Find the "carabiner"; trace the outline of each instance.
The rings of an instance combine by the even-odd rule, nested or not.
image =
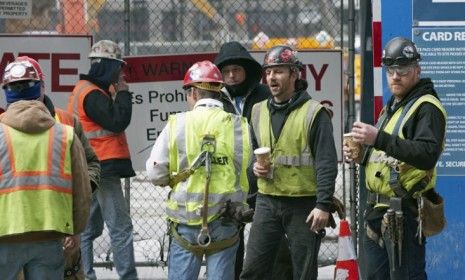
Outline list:
[[[197,238],[197,242],[199,246],[201,246],[205,248],[209,246],[211,242],[211,238],[209,233],[208,228],[202,228]]]

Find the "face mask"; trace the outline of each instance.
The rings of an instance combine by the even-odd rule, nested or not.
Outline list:
[[[36,81],[33,86],[28,88],[22,88],[24,89],[18,91],[19,88],[14,86],[10,87],[6,86],[4,90],[5,90],[6,99],[8,104],[10,104],[20,100],[38,100],[41,95],[41,85],[40,81]]]

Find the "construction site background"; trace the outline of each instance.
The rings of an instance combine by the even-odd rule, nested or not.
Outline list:
[[[32,17],[28,19],[0,19],[0,33],[9,34],[91,34],[95,42],[102,39],[108,39],[119,43],[125,52],[125,56],[208,52],[217,51],[224,42],[235,40],[241,42],[248,50],[265,50],[270,47],[279,44],[291,45],[298,50],[319,48],[328,49],[343,49],[347,66],[348,25],[348,0],[312,1],[308,0],[124,0],[32,0]],[[135,228],[137,266],[165,266],[167,242],[163,202],[167,195],[166,189],[154,188],[148,181],[143,171],[139,171],[137,176],[125,182],[126,195],[131,207],[131,214]],[[349,174],[344,163],[339,163],[339,173],[337,179],[336,196],[345,202],[348,208],[356,212],[350,204],[355,205],[357,195],[349,192]],[[329,230],[320,250],[319,265],[335,264],[337,252],[337,230]],[[104,234],[95,244],[97,266],[112,267],[112,256],[108,236]],[[360,57],[355,57],[355,99],[360,100]],[[355,17],[357,14],[359,1],[355,1]],[[348,86],[344,86],[344,93],[348,93]]]

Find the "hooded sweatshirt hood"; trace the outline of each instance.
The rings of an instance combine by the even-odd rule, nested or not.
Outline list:
[[[225,66],[230,65],[239,65],[245,68],[246,74],[246,78],[245,83],[251,85],[255,83],[259,83],[262,77],[263,70],[261,66],[250,54],[239,42],[234,41],[223,44],[219,52],[214,61],[214,62],[220,70]]]
[[[43,102],[34,100],[34,101],[21,100],[14,103],[9,106],[5,113],[0,116],[0,122],[22,132],[27,133],[39,133],[43,132],[47,130],[55,124],[55,119],[51,115],[49,111]]]
[[[123,63],[117,60],[101,58],[97,63],[97,61],[92,63],[88,73],[88,76],[92,77],[105,87],[102,88],[108,89],[110,85],[118,81],[119,76],[117,75],[120,73],[121,67]]]

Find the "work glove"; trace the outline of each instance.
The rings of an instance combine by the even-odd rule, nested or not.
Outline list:
[[[220,216],[224,218],[223,219],[222,222],[226,224],[229,223],[235,223],[239,225],[241,225],[245,223],[249,223],[251,222],[253,218],[254,210],[252,209],[244,209],[244,208],[243,204],[233,203],[229,200],[227,200],[220,210]]]
[[[335,213],[337,213],[340,219],[344,219],[346,218],[345,209],[344,205],[340,200],[333,196],[332,198],[332,202],[330,208],[330,213],[327,225],[325,226],[327,227],[336,228],[336,223],[332,214]]]

